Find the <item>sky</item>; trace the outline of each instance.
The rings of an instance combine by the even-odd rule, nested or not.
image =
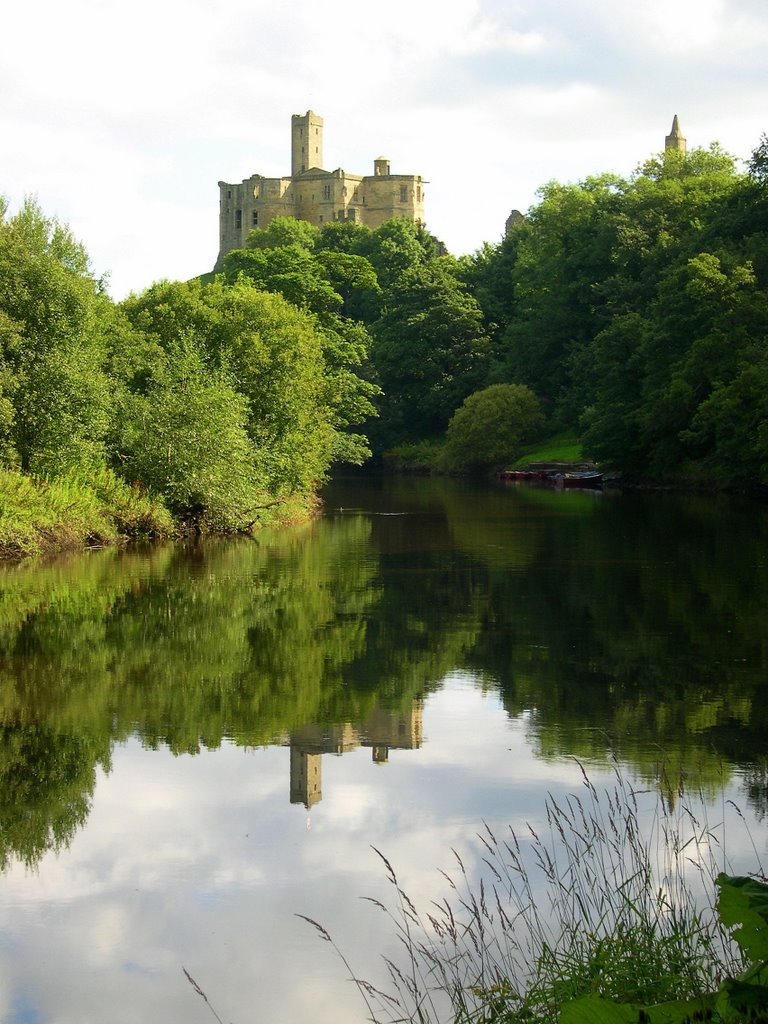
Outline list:
[[[325,118],[325,166],[370,174],[375,156],[389,156],[393,173],[421,174],[426,181],[426,225],[458,256],[499,240],[511,209],[528,210],[546,181],[574,182],[607,171],[628,175],[646,158],[662,149],[675,113],[691,148],[719,141],[726,150],[745,160],[768,129],[768,7],[763,0],[452,0],[388,0],[388,4],[305,0],[269,4],[259,0],[135,0],[130,4],[108,0],[32,0],[4,8],[0,92],[0,190],[15,211],[25,195],[35,195],[45,213],[66,222],[88,250],[96,275],[108,274],[108,290],[117,300],[162,278],[185,279],[212,268],[218,250],[218,180],[238,182],[256,173],[274,177],[290,173],[290,117],[311,109]]]

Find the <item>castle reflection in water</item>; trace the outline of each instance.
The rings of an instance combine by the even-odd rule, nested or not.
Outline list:
[[[414,750],[422,745],[422,703],[416,700],[409,714],[393,712],[378,708],[360,724],[347,723],[339,725],[308,724],[292,732],[286,743],[290,748],[290,803],[303,804],[308,810],[322,799],[322,754],[329,753],[340,755],[361,747],[371,748],[373,761],[378,764],[386,763],[391,749]]]

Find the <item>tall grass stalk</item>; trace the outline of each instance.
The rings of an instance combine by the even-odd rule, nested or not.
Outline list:
[[[400,958],[384,958],[391,988],[386,994],[351,975],[364,992],[372,1022],[456,1022],[465,1024],[556,1022],[564,1002],[586,994],[642,1004],[695,997],[717,988],[723,976],[737,973],[742,966],[739,954],[714,911],[715,875],[724,868],[722,843],[704,815],[680,792],[674,805],[649,791],[637,791],[616,766],[612,787],[598,790],[583,770],[583,791],[559,801],[550,796],[546,803],[546,827],[496,835],[487,825],[478,836],[480,871],[472,876],[454,850],[456,870],[445,878],[449,894],[420,910],[403,889],[391,864],[379,853],[394,893],[391,906],[372,900],[390,919],[402,949]]]

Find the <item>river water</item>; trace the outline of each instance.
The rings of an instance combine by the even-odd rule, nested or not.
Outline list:
[[[584,792],[584,772],[599,790],[619,778],[668,810],[700,803],[724,867],[745,872],[768,866],[768,677],[768,508],[727,498],[556,491],[517,485],[361,477],[336,481],[325,493],[325,515],[305,527],[246,539],[91,553],[40,565],[3,566],[0,577],[0,1020],[14,1024],[132,1024],[138,1020],[183,1024],[220,1018],[233,1024],[362,1021],[367,1013],[343,963],[302,914],[323,925],[360,975],[383,982],[382,955],[399,955],[393,923],[363,896],[388,902],[393,893],[378,848],[416,901],[444,898],[459,853],[469,875],[482,870],[484,848],[476,832],[545,827],[545,798]]]

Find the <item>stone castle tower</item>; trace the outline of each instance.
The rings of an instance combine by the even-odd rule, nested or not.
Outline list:
[[[685,137],[681,133],[677,114],[675,114],[673,120],[672,127],[669,135],[665,136],[665,151],[677,151],[685,156],[687,149],[687,145]]]
[[[304,115],[293,115],[291,121],[291,177],[269,178],[255,174],[239,183],[220,182],[219,251],[215,269],[220,269],[225,255],[233,249],[242,248],[252,228],[265,228],[277,216],[293,217],[319,226],[332,221],[351,221],[375,228],[391,218],[402,217],[424,223],[424,183],[421,175],[392,175],[387,157],[376,157],[372,176],[352,175],[341,169],[329,171],[323,169],[323,119],[310,110]]]

